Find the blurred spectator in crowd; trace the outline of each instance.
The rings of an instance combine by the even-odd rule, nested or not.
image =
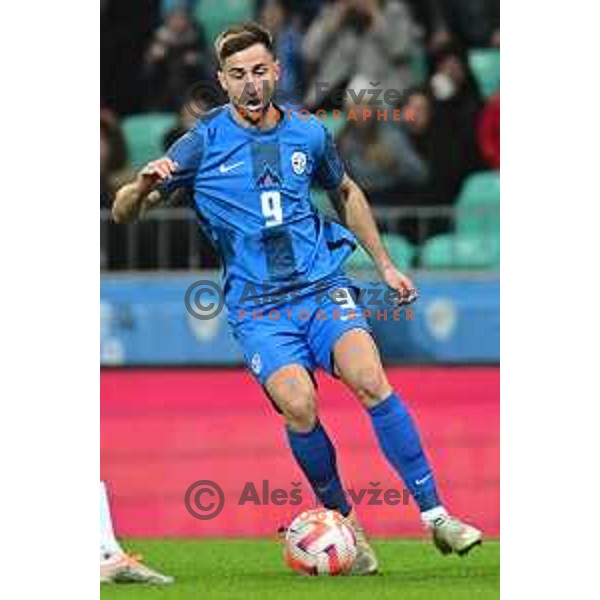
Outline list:
[[[427,48],[431,51],[437,50],[438,48],[451,42],[452,38],[450,32],[447,27],[442,9],[443,0],[406,0],[416,21],[423,29]]]
[[[462,183],[467,175],[480,168],[481,164],[476,145],[474,126],[471,122],[477,116],[468,111],[464,114],[460,104],[455,107],[446,105],[450,98],[443,100],[436,98],[431,89],[427,87],[419,87],[409,91],[402,110],[407,116],[404,125],[410,136],[411,141],[423,161],[427,164],[430,176],[426,183],[413,190],[407,190],[404,199],[406,203],[418,206],[451,206],[460,190]],[[451,230],[452,221],[448,215],[429,219],[425,227],[421,226],[415,241],[421,243],[425,237]]]
[[[110,111],[103,110],[100,116],[100,208],[108,208],[112,202],[113,193],[122,185],[131,179],[133,172],[128,162],[127,149],[125,140],[117,118]]]
[[[302,68],[302,36],[300,32],[298,19],[294,19],[286,6],[284,0],[265,0],[260,13],[259,20],[271,33],[274,39],[276,55],[281,65],[281,74],[278,84],[278,88],[285,93],[284,104],[289,94],[298,104],[301,100],[302,80],[303,75]]]
[[[133,178],[134,174],[128,160],[126,143],[119,123],[115,115],[107,110],[102,110],[100,117],[100,209],[107,209],[111,206],[116,190]],[[122,231],[115,227],[110,227],[110,220],[104,220],[105,225],[101,229],[101,268],[116,268],[125,265],[126,249],[126,239]],[[110,247],[110,252],[106,251]]]
[[[304,102],[310,110],[320,107],[331,108],[331,96],[336,90],[343,89],[356,73],[367,74],[369,81],[379,82],[383,90],[396,89],[399,95],[415,81],[411,64],[420,51],[421,30],[414,21],[406,4],[400,0],[337,0],[325,5],[307,30],[303,43],[303,54],[312,72]]]
[[[440,17],[435,31],[437,36],[447,36],[453,38],[464,47],[475,47],[500,46],[500,0],[435,0],[438,5],[437,13]]]
[[[450,206],[458,189],[462,174],[460,163],[460,149],[456,148],[452,131],[438,126],[435,117],[435,103],[427,88],[415,88],[407,96],[404,106],[404,111],[407,117],[404,125],[415,148],[423,161],[427,164],[430,176],[426,183],[405,194],[404,199],[407,204],[421,207]],[[429,218],[424,222],[413,223],[410,239],[419,244],[432,235],[446,232],[451,229],[451,220],[449,215],[442,215]]]
[[[166,133],[163,139],[163,147],[165,151],[179,138],[193,127],[200,116],[210,108],[208,102],[201,98],[196,99],[190,99],[182,105],[178,113],[178,117],[177,122],[173,128]]]
[[[500,94],[498,93],[489,99],[482,112],[479,120],[478,133],[478,138],[482,157],[487,165],[493,169],[500,170]]]
[[[426,165],[415,150],[408,136],[399,123],[392,120],[391,111],[388,111],[388,119],[381,118],[382,109],[378,115],[377,107],[369,103],[370,95],[357,102],[347,95],[347,119],[337,138],[338,150],[350,174],[368,194],[372,204],[399,204],[402,191],[425,183],[429,177]],[[356,76],[349,87],[357,90],[356,97],[359,89],[367,89],[369,85],[367,78]]]
[[[435,129],[442,135],[448,135],[448,141],[454,148],[454,165],[461,178],[480,166],[480,157],[476,135],[479,114],[482,107],[482,100],[477,83],[468,65],[466,55],[455,46],[448,46],[433,56],[433,73],[429,81],[434,101]]]
[[[311,23],[327,0],[281,0],[289,17],[299,24],[302,31]],[[257,0],[257,13],[260,14],[262,12],[264,5],[268,3],[268,0]]]
[[[161,0],[161,7],[162,15],[165,16],[169,15],[173,10],[180,9],[186,11],[190,15],[192,15],[197,4],[203,0]]]
[[[160,7],[156,0],[104,0],[101,6],[100,50],[101,54],[100,68],[101,82],[100,80],[101,98],[103,104],[122,116],[138,112],[143,109],[146,89],[141,85],[140,76],[143,65],[143,57],[154,30],[160,19],[159,11]]]
[[[147,87],[146,106],[147,110],[164,111],[174,111],[178,109],[186,92],[193,83],[202,80],[208,79],[209,65],[205,52],[204,37],[188,13],[180,8],[176,8],[167,15],[163,24],[156,30],[145,57],[144,80]]]

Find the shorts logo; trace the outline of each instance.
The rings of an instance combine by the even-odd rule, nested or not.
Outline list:
[[[307,157],[304,152],[297,151],[292,154],[291,161],[292,166],[293,170],[296,175],[301,175],[306,171]]]
[[[259,375],[262,368],[261,359],[259,353],[256,353],[252,356],[251,361],[251,369],[255,375]]]

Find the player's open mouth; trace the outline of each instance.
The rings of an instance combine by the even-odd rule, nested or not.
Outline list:
[[[241,102],[241,107],[247,110],[254,111],[263,109],[263,104],[259,98],[251,98]]]

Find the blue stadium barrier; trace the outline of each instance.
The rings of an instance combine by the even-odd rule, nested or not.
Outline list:
[[[102,365],[240,365],[242,357],[228,329],[226,308],[213,320],[198,320],[186,310],[184,299],[187,290],[197,280],[221,281],[216,272],[196,272],[183,275],[101,275],[101,337],[100,352]],[[421,274],[414,277],[421,294],[417,303],[411,306],[413,313],[394,313],[392,306],[376,301],[371,291],[363,297],[365,308],[373,313],[370,321],[386,362],[453,363],[498,363],[500,356],[500,301],[498,275]]]

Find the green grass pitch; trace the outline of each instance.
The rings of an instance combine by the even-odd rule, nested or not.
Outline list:
[[[126,549],[143,555],[143,559],[147,564],[175,577],[175,583],[167,587],[160,587],[132,584],[121,585],[105,584],[101,586],[101,600],[194,600],[198,599],[223,600],[242,598],[246,600],[297,599],[323,600],[338,597],[348,600],[356,598],[407,600],[499,599],[499,541],[488,541],[465,557],[439,555],[429,542],[401,540],[373,540],[380,562],[380,574],[367,577],[307,577],[293,573],[282,563],[282,546],[273,540],[216,540],[144,540],[125,542]]]

